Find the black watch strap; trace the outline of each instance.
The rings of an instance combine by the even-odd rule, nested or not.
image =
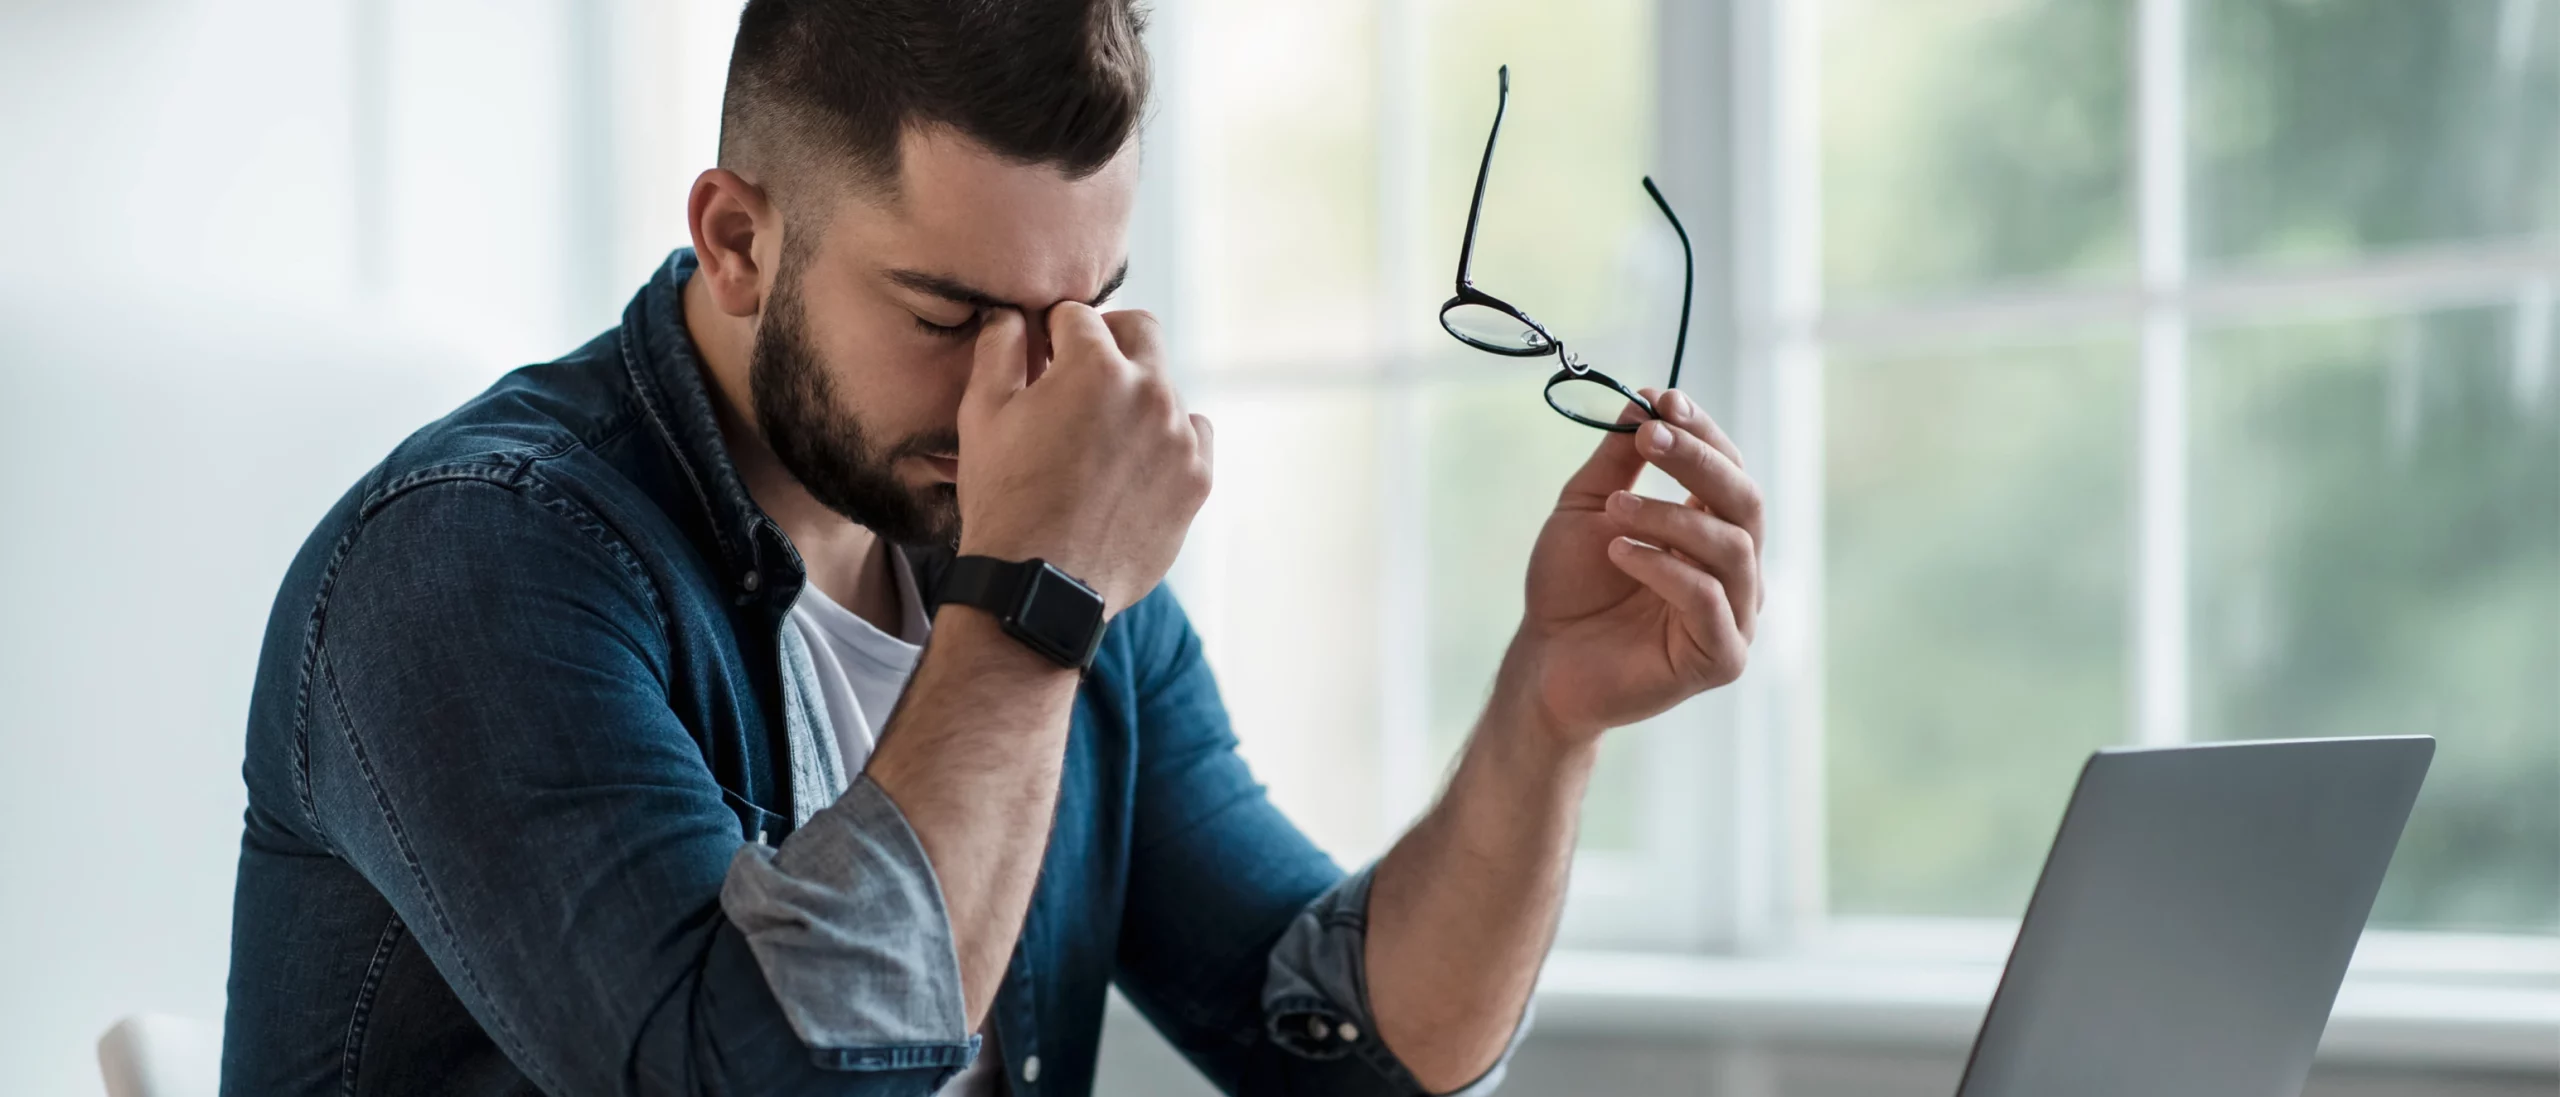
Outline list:
[[[941,578],[940,601],[972,606],[994,616],[1007,634],[1060,665],[1081,670],[1089,667],[1097,651],[1106,625],[1103,599],[1083,582],[1039,558],[1016,562],[985,556],[960,556],[953,558]]]

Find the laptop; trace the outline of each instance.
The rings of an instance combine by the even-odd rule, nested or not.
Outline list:
[[[2435,749],[2432,736],[2225,743],[2099,751],[2083,770],[1969,1060],[1957,1097],[2299,1097],[2340,985]]]

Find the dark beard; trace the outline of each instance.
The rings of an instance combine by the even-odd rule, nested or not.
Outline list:
[[[960,529],[954,484],[937,484],[918,493],[900,482],[894,471],[897,462],[909,456],[957,453],[958,441],[954,430],[913,435],[884,451],[874,448],[861,424],[851,415],[840,415],[833,378],[822,367],[807,337],[797,264],[785,262],[758,328],[750,366],[750,397],[763,439],[785,468],[820,504],[894,542],[919,546],[956,547]]]

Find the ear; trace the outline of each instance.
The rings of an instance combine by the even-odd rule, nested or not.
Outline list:
[[[699,267],[695,278],[706,285],[715,305],[726,314],[741,318],[757,315],[770,288],[769,275],[778,267],[782,232],[778,211],[761,189],[729,169],[713,168],[698,175],[688,198],[688,221]]]

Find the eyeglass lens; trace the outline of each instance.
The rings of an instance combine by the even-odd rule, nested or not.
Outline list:
[[[1576,377],[1559,378],[1548,386],[1545,397],[1556,410],[1590,425],[1607,427],[1615,425],[1632,402],[1627,394],[1592,373]]]
[[[1549,345],[1546,337],[1532,326],[1506,311],[1479,303],[1468,302],[1454,305],[1443,311],[1443,323],[1453,335],[1482,348],[1508,352],[1520,352],[1540,349]]]

